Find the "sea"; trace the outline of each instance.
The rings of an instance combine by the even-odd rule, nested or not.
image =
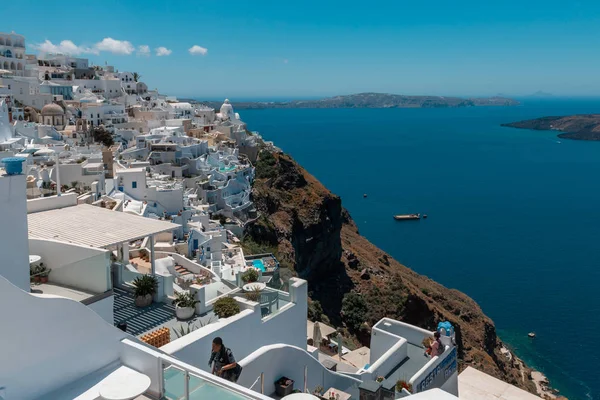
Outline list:
[[[476,300],[486,314],[494,320],[501,339],[530,366],[546,374],[552,386],[570,399],[600,399],[600,173],[600,142],[559,139],[556,132],[525,130],[503,127],[499,124],[544,116],[600,112],[600,99],[551,99],[521,99],[521,106],[438,109],[288,109],[238,110],[250,129],[260,133],[294,158],[333,192],[340,196],[364,236],[408,267],[447,286],[464,292]],[[426,213],[429,218],[419,221],[394,221],[393,214]],[[529,339],[528,332],[536,332],[536,339]]]

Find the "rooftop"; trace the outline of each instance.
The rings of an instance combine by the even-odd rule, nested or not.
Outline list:
[[[532,394],[477,370],[471,367],[467,367],[458,377],[458,382],[460,397],[463,400],[479,400],[483,399],[498,400],[538,400],[541,398]]]
[[[28,230],[30,237],[56,240],[99,248],[105,248],[109,246],[140,239],[158,233],[172,231],[180,226],[169,222],[147,218],[125,213],[112,211],[104,208],[84,204],[82,205],[74,206],[28,214]]]

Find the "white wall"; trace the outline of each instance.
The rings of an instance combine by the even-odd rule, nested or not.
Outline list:
[[[0,274],[22,290],[29,291],[30,287],[29,276],[29,260],[27,212],[26,189],[25,175],[0,176]]]
[[[93,310],[105,320],[108,324],[114,324],[114,296],[112,295],[105,298],[90,304],[88,304],[88,307]]]
[[[146,200],[145,195],[147,191],[146,186],[146,176],[145,169],[141,168],[135,168],[137,169],[130,168],[132,169],[121,170],[117,170],[117,176],[118,186],[123,186],[123,191],[128,195],[132,197],[137,200],[141,201]],[[136,182],[136,188],[133,188],[133,182]],[[151,201],[148,199],[149,203]]]
[[[7,398],[12,399],[27,400],[36,398],[74,381],[119,359],[120,341],[129,335],[106,323],[98,314],[81,303],[68,299],[46,295],[35,295],[23,292],[0,276],[0,320],[7,324],[0,341],[0,352],[2,359],[0,366],[0,385],[6,387]]]
[[[305,348],[306,344],[307,304],[307,286],[306,281],[293,277],[290,281],[290,296],[293,303],[263,319],[261,317],[260,306],[256,303],[249,302],[241,298],[236,298],[242,304],[250,305],[253,309],[245,309],[235,316],[212,323],[166,345],[160,349],[183,361],[191,364],[208,372],[207,362],[210,356],[212,338],[219,335],[223,340],[226,346],[230,348],[237,360],[241,360],[262,346],[280,343]]]
[[[47,267],[52,269],[48,281],[100,294],[110,289],[110,251],[51,240],[29,238],[29,246],[31,254],[39,255]]]
[[[374,363],[381,357],[402,338],[399,336],[384,331],[378,330],[374,327],[372,331],[370,346],[370,358],[369,363],[372,364]]]
[[[57,209],[77,205],[77,193],[67,193],[60,196],[54,196],[44,197],[28,200],[27,201],[27,213],[32,213],[44,211],[53,209]]]
[[[393,334],[407,339],[408,342],[416,345],[421,346],[424,338],[433,336],[433,332],[402,322],[388,318],[383,318],[373,327],[372,334],[372,340],[376,333],[382,331],[389,332]]]
[[[369,378],[374,379],[380,376],[386,376],[406,358],[408,349],[406,339],[400,339],[369,367],[365,374],[371,374],[362,376],[369,376]]]
[[[311,393],[318,384],[325,389],[333,387],[350,394],[354,398],[358,398],[359,394],[358,386],[363,381],[335,372],[329,371],[316,359],[303,349],[293,346],[274,344],[258,349],[247,357],[239,361],[243,369],[238,383],[249,388],[261,373],[264,373],[264,381],[265,395],[275,392],[274,382],[283,376],[294,380],[294,389],[304,390],[304,379],[305,365],[307,368],[307,388]],[[253,389],[260,391],[260,380]]]
[[[411,378],[409,382],[413,387],[413,392],[418,392],[444,386],[453,387],[455,383],[448,383],[448,379],[457,379],[458,362],[457,357],[457,352],[455,346],[446,346],[444,353],[434,357]],[[449,377],[445,377],[445,374],[449,373],[453,372]],[[425,387],[420,387],[423,383]],[[456,380],[456,388],[458,384]],[[430,374],[435,371],[433,375]]]

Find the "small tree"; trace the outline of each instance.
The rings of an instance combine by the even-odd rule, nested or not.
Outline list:
[[[368,309],[365,301],[361,295],[354,292],[350,292],[343,297],[342,304],[343,319],[349,328],[356,331],[360,328],[361,324],[365,321]]]
[[[220,318],[227,318],[237,314],[241,311],[238,304],[233,298],[228,297],[224,297],[219,299],[215,302],[213,310],[215,314]]]
[[[101,143],[108,147],[112,146],[114,144],[114,140],[111,133],[107,131],[103,125],[94,128],[93,131],[93,137],[95,142]]]
[[[255,282],[257,281],[259,276],[257,270],[253,268],[251,268],[242,274],[241,278],[244,283],[250,283]]]
[[[133,78],[135,82],[138,82],[140,78],[141,80],[141,75],[139,73],[135,72],[133,72]]]

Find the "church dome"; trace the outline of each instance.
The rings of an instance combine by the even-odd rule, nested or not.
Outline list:
[[[220,111],[222,118],[233,118],[234,116],[233,107],[227,98],[224,102],[220,109]]]
[[[42,109],[41,112],[42,115],[64,115],[64,110],[58,105],[53,103],[45,105]]]

